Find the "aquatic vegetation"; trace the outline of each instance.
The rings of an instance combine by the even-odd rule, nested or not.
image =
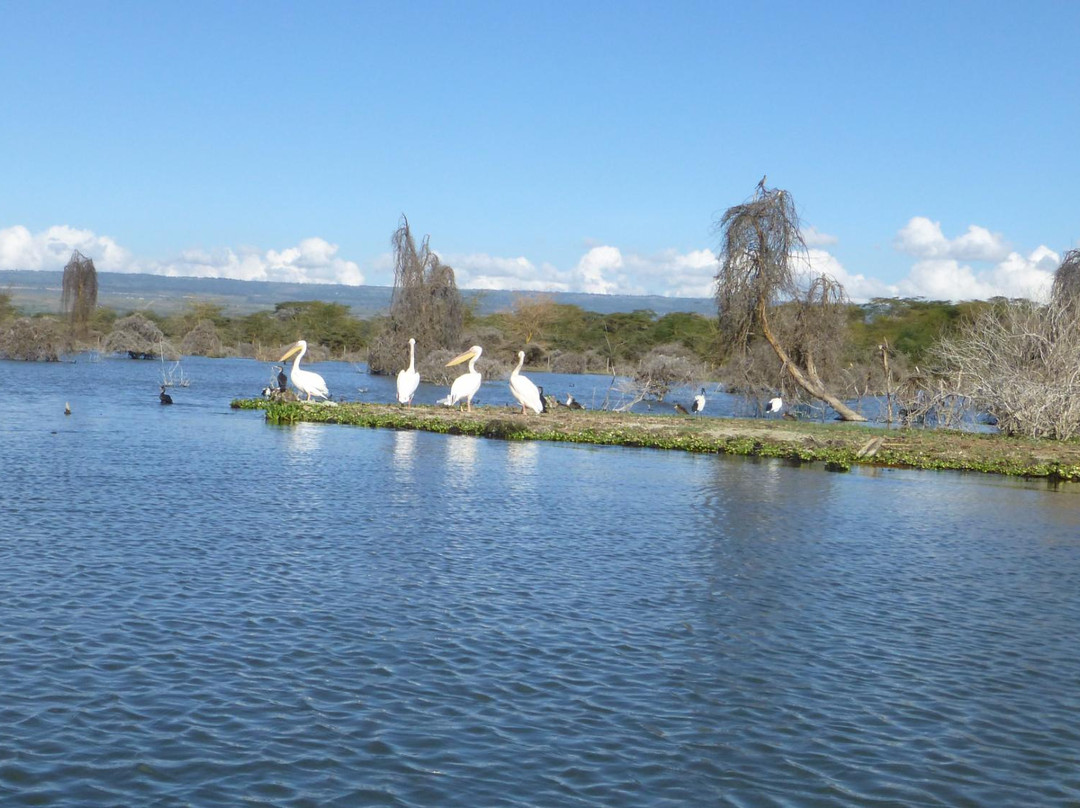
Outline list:
[[[1066,481],[1080,481],[1080,442],[1044,441],[956,431],[889,430],[837,423],[780,422],[755,419],[685,419],[654,415],[565,410],[540,416],[523,416],[513,408],[480,407],[468,412],[430,406],[399,407],[385,404],[280,402],[256,398],[232,401],[233,409],[264,411],[268,424],[287,425],[303,422],[349,425],[385,429],[414,430],[506,440],[543,440],[780,459],[792,463],[822,463],[827,470],[845,472],[858,465],[935,470],[959,470]]]

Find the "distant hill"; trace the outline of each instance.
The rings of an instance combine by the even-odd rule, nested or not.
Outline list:
[[[123,312],[149,309],[165,315],[181,309],[190,301],[209,301],[221,305],[229,315],[242,315],[273,308],[275,304],[288,301],[322,301],[348,305],[354,315],[362,318],[388,312],[392,287],[286,283],[98,272],[99,305]],[[709,299],[653,296],[607,295],[576,293],[549,293],[556,302],[578,306],[585,310],[606,314],[646,309],[661,315],[673,312],[715,313],[715,304]],[[28,313],[55,312],[59,309],[63,271],[0,270],[0,292],[10,293],[15,306]],[[485,314],[509,309],[517,296],[530,293],[499,290],[461,290],[466,300],[479,299],[478,312]]]

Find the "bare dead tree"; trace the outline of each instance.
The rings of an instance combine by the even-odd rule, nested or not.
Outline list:
[[[55,362],[59,361],[61,353],[69,347],[65,337],[63,323],[51,317],[20,317],[5,323],[0,329],[0,357],[15,360]]]
[[[453,269],[443,263],[431,249],[426,235],[418,250],[407,219],[402,215],[402,223],[391,238],[395,254],[395,281],[387,327],[373,341],[368,356],[368,371],[374,374],[394,374],[407,364],[408,338],[415,337],[418,360],[434,349],[458,349],[464,322],[466,307],[457,286]]]
[[[162,331],[154,322],[139,314],[133,314],[116,322],[112,330],[103,341],[103,350],[107,353],[127,353],[131,358],[148,359],[163,357],[167,359],[179,359],[179,351],[165,339]]]
[[[663,402],[673,387],[689,384],[704,375],[704,368],[689,349],[680,344],[669,344],[655,347],[639,360],[625,392],[631,392],[637,400],[647,400],[651,399]]]
[[[224,355],[225,351],[223,344],[217,329],[213,322],[208,319],[202,319],[184,336],[181,342],[180,349],[183,354],[211,357],[220,357]]]
[[[1006,434],[1066,440],[1080,435],[1080,320],[1076,315],[1074,299],[1058,295],[1047,306],[1027,301],[1004,301],[979,313],[956,332],[941,339],[934,350],[940,373],[951,387],[967,398],[972,406],[988,413],[996,419],[999,430]]]
[[[715,225],[722,242],[715,297],[720,318],[721,340],[730,353],[745,355],[758,334],[766,340],[781,363],[781,373],[811,397],[828,403],[844,420],[866,421],[830,390],[823,377],[827,366],[835,363],[835,354],[842,345],[846,328],[844,287],[824,274],[813,278],[805,291],[799,287],[799,262],[809,262],[792,196],[784,190],[766,188],[763,177],[750,201],[729,208]],[[775,313],[781,308],[793,313],[784,324]]]
[[[1074,308],[1080,307],[1080,249],[1074,249],[1065,253],[1062,262],[1056,271],[1051,291],[1051,298],[1054,304]]]
[[[62,282],[62,293],[61,306],[73,329],[78,330],[84,329],[96,306],[98,291],[98,282],[93,260],[75,250],[64,270]]]

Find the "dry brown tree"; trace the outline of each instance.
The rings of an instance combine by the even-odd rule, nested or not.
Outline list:
[[[52,317],[21,317],[5,323],[0,329],[0,357],[15,360],[55,362],[59,361],[61,353],[69,347],[63,323]]]
[[[95,309],[98,295],[98,282],[93,260],[75,250],[64,269],[62,281],[62,293],[61,306],[64,313],[68,316],[72,329],[79,332],[83,331]]]
[[[1051,291],[1051,298],[1054,304],[1068,308],[1080,308],[1080,249],[1074,249],[1065,253],[1062,261],[1055,273]]]
[[[844,420],[859,421],[867,420],[831,391],[826,381],[829,365],[834,365],[846,331],[846,297],[842,285],[825,275],[813,276],[808,285],[800,286],[800,266],[809,263],[793,199],[786,190],[766,188],[763,177],[750,201],[729,208],[714,226],[721,239],[720,262],[715,297],[719,313],[721,339],[727,352],[738,360],[749,355],[758,336],[765,339],[780,363],[779,388],[787,379],[812,398],[826,402]]]
[[[1048,304],[1044,305],[1025,300],[1002,301],[985,309],[935,346],[934,352],[940,374],[957,394],[966,398],[970,406],[990,414],[997,420],[999,430],[1005,434],[1066,440],[1080,435],[1080,322],[1076,310],[1077,299],[1061,293],[1068,286],[1055,284],[1055,292]]]
[[[161,357],[172,360],[179,359],[180,354],[174,346],[165,339],[162,331],[155,323],[142,315],[136,313],[117,321],[103,342],[103,351],[107,353],[127,353],[132,359],[152,359]]]
[[[465,304],[457,287],[453,269],[442,263],[438,255],[430,250],[429,239],[425,236],[418,250],[407,219],[402,215],[402,223],[391,238],[395,254],[395,280],[387,326],[373,341],[368,353],[368,370],[374,374],[394,374],[408,364],[408,338],[415,338],[418,364],[428,352],[440,349],[458,350],[466,311]]]

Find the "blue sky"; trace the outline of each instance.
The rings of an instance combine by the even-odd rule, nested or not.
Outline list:
[[[392,284],[390,238],[402,212],[469,287],[688,295],[709,295],[717,241],[711,225],[727,207],[747,199],[761,177],[793,194],[806,226],[813,268],[838,276],[854,299],[901,294],[954,299],[1039,293],[1066,250],[1080,246],[1080,104],[1080,2],[881,3],[563,2],[226,2],[0,2],[0,82],[5,96],[0,125],[0,269],[60,269],[74,247],[93,257],[99,270],[318,282]]]

